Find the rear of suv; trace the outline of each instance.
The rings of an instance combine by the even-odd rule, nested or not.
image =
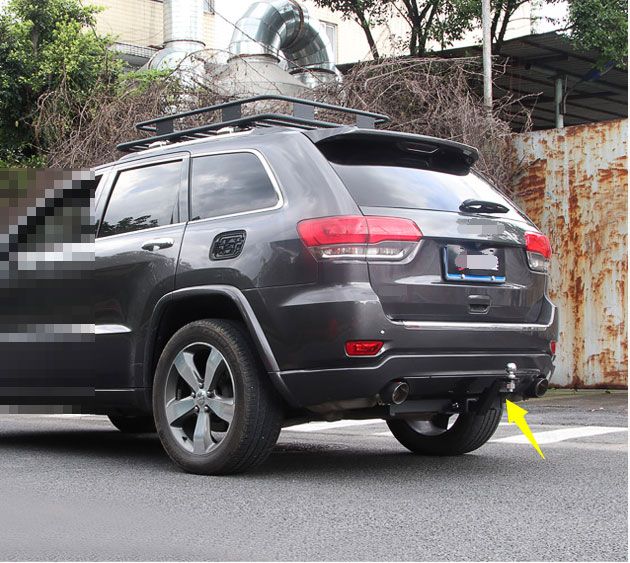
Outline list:
[[[552,375],[557,333],[557,311],[548,298],[549,242],[531,221],[472,166],[478,157],[476,149],[446,140],[368,128],[386,117],[297,99],[293,116],[268,113],[241,118],[241,105],[255,98],[197,111],[224,110],[224,121],[183,131],[172,128],[178,115],[139,124],[157,135],[119,146],[132,154],[95,170],[98,182],[95,199],[97,224],[94,306],[95,322],[95,394],[82,408],[107,415],[122,431],[147,431],[155,426],[167,454],[186,471],[209,474],[239,472],[261,463],[271,452],[282,426],[304,421],[349,418],[384,418],[396,439],[419,455],[457,455],[482,446],[497,429],[505,396],[514,401],[543,394]],[[354,113],[360,126],[342,126],[314,119],[313,107]]]

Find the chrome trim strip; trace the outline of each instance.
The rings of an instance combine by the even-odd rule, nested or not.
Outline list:
[[[153,227],[120,233],[95,238],[95,242],[98,243],[101,241],[106,241],[113,240],[119,237],[135,234],[148,234],[153,233],[157,231],[180,226],[184,226],[188,223],[182,220],[181,222]]]
[[[496,332],[543,332],[549,329],[553,325],[555,318],[555,307],[553,307],[548,324],[522,323],[484,323],[437,321],[394,321],[398,324],[402,324],[406,328],[416,330],[439,331],[463,331]]]
[[[77,324],[55,323],[46,324],[34,323],[21,323],[13,325],[4,325],[0,326],[0,343],[19,343],[62,342],[94,342],[95,325],[91,324]],[[10,329],[10,331],[3,331],[5,327]]]
[[[101,325],[95,325],[95,335],[104,334],[115,334],[130,333],[131,329],[123,325],[109,324],[105,324]]]

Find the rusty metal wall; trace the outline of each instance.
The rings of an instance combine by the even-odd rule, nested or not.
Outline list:
[[[626,276],[627,272],[628,190],[627,151],[628,120],[626,119],[515,135],[514,142],[515,155],[525,167],[515,186],[517,202],[550,239],[553,250],[550,293],[560,310],[560,332],[556,373],[551,381],[554,385],[587,388],[627,388],[628,376]]]

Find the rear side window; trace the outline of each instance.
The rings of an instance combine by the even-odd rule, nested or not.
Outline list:
[[[182,161],[162,163],[135,169],[121,171],[116,178],[99,232],[99,237],[107,236],[124,233],[171,224],[173,220],[181,177]]]
[[[513,213],[517,213],[512,203],[476,173],[470,172],[466,175],[455,175],[429,170],[396,166],[383,166],[331,164],[344,183],[357,203],[362,206],[412,208],[458,212],[460,204],[467,199],[487,200],[503,204]]]
[[[256,155],[244,152],[213,155],[193,158],[192,163],[192,189],[191,202],[193,219],[201,219],[275,207],[278,202],[278,196],[264,166]]]

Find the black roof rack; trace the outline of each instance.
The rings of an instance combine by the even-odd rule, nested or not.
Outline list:
[[[146,149],[153,143],[161,141],[169,142],[187,140],[214,135],[221,129],[228,127],[255,127],[284,126],[308,129],[337,127],[341,124],[317,120],[313,117],[315,108],[321,108],[356,115],[356,125],[361,128],[372,128],[389,120],[389,116],[314,101],[277,95],[261,95],[252,97],[144,121],[136,124],[137,130],[152,132],[153,136],[117,145],[117,149],[126,152],[134,152]],[[242,117],[242,104],[270,100],[293,102],[293,115],[266,113]],[[217,110],[221,110],[222,121],[182,130],[174,130],[174,120]]]

